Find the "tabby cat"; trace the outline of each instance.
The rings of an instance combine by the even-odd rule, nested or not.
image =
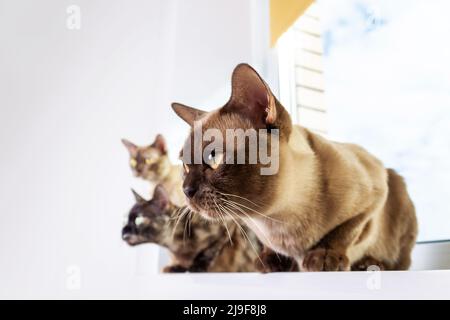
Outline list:
[[[219,150],[212,150],[202,164],[189,164],[184,158],[185,176],[183,188],[188,198],[188,207],[209,219],[218,220],[218,205],[225,208],[229,218],[237,215],[254,231],[265,246],[261,271],[270,271],[278,267],[274,254],[283,254],[295,260],[301,271],[344,271],[354,269],[364,269],[373,264],[378,264],[382,269],[397,270],[409,269],[411,261],[411,253],[417,234],[417,223],[413,204],[408,194],[403,178],[391,169],[386,169],[380,161],[360,146],[352,144],[333,142],[300,126],[293,125],[290,116],[255,70],[246,64],[239,64],[232,74],[232,92],[230,100],[222,107],[211,112],[206,112],[176,103],[172,105],[176,113],[193,128],[183,150],[191,150],[191,155],[198,151],[203,154],[205,143],[192,144],[196,130],[218,129],[225,138],[226,129],[267,129],[266,138],[269,144],[279,142],[279,171],[272,175],[262,175],[260,169],[266,165],[259,161],[251,165],[248,160],[242,165],[224,163],[220,161],[234,154],[225,154]],[[249,139],[244,145],[249,151]]]
[[[186,207],[179,208],[170,202],[168,194],[162,185],[157,185],[152,199],[147,201],[133,191],[136,199],[136,203],[129,212],[128,221],[122,231],[122,239],[132,246],[144,243],[156,243],[168,249],[172,256],[172,263],[164,268],[163,272],[247,272],[256,271],[253,261],[257,258],[262,246],[254,234],[244,226],[241,227],[234,223],[229,221],[223,224],[209,223],[197,215],[192,215]]]
[[[158,134],[152,144],[148,146],[141,147],[123,138],[122,142],[129,152],[130,158],[130,166],[135,176],[141,178],[150,182],[153,187],[157,184],[162,184],[170,194],[171,201],[180,206],[185,204],[185,198],[182,192],[182,170],[180,166],[172,165],[168,155],[167,146],[165,140],[161,134]]]

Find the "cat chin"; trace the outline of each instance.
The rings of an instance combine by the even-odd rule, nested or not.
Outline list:
[[[149,243],[149,241],[146,241],[140,238],[139,236],[135,235],[130,235],[124,239],[127,244],[131,246],[134,246],[139,245],[145,243]]]
[[[204,218],[211,221],[215,221],[219,220],[219,216],[216,212],[212,211],[203,210],[199,210],[198,213]]]
[[[188,199],[187,200],[189,209],[193,212],[200,215],[203,218],[207,220],[214,221],[220,220],[219,219],[220,217],[218,213],[213,210],[207,210],[200,207],[197,204],[193,203]]]

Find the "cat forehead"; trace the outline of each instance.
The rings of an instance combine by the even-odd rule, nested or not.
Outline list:
[[[232,130],[241,129],[245,130],[253,128],[250,120],[236,113],[232,112],[227,112],[219,110],[213,112],[199,120],[200,126],[192,128],[190,134],[189,138],[193,139],[195,134],[199,132],[196,130],[201,130],[203,135],[208,130],[214,129],[220,131],[224,140],[226,139],[227,130]]]
[[[226,110],[227,105],[226,105],[220,109],[215,110],[208,113],[197,120],[201,127],[191,128],[190,133],[184,144],[184,147],[180,150],[179,157],[181,159],[183,159],[183,151],[189,144],[192,151],[194,148],[194,143],[193,143],[195,134],[198,132],[199,128],[201,128],[202,132],[202,136],[209,129],[214,129],[219,130],[223,138],[226,142],[227,130],[241,129],[245,130],[253,128],[253,126],[250,120],[235,112],[231,112]],[[211,142],[209,142],[202,139],[202,143],[199,145],[202,149]]]
[[[249,119],[236,112],[226,111],[231,108],[227,104],[222,108],[217,110],[210,113],[202,119],[202,127],[205,129],[215,128],[224,131],[228,129],[248,129],[253,127]]]
[[[146,157],[152,157],[157,156],[159,155],[159,151],[155,148],[151,146],[147,146],[139,150],[138,152],[141,156]]]

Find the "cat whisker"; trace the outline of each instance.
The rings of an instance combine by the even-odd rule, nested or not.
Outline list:
[[[273,247],[272,241],[267,237],[265,233],[257,223],[246,213],[240,208],[235,206],[232,204],[229,203],[227,205],[232,207],[230,208],[233,208],[238,210],[248,218],[252,223],[259,231],[264,238],[267,243],[268,243],[270,247]],[[278,257],[278,254],[277,255]]]
[[[185,216],[191,212],[189,208],[188,207],[184,207],[182,210],[182,211],[177,217],[177,219],[174,227],[172,233],[172,239],[174,238],[177,227],[181,219]]]
[[[182,213],[183,211],[188,210],[188,207],[181,207],[179,208],[175,211],[174,216],[169,218],[169,220],[177,220]]]
[[[265,218],[278,223],[285,223],[282,221],[266,215],[258,211],[247,206],[243,204],[229,199],[223,198],[224,201],[227,201],[236,205],[237,206],[243,208],[241,209],[246,209],[251,211]]]
[[[219,191],[217,192],[221,194],[221,195],[234,197],[244,200],[257,207],[262,208],[262,206],[265,205],[261,203],[261,205],[260,205],[244,197],[237,195],[228,193],[224,193]]]
[[[257,257],[260,262],[264,267],[265,268],[264,262],[262,260],[258,252],[253,243],[250,239],[247,233],[241,225],[233,216],[236,213],[233,213],[230,209],[226,209],[226,208],[222,206],[226,212],[227,214],[237,226],[240,230],[243,235],[252,248]],[[237,214],[236,217],[238,218]]]
[[[233,245],[233,241],[232,240],[231,235],[228,228],[225,220],[221,212],[221,210],[217,203],[215,199],[213,197],[213,200],[215,207],[217,211],[216,211],[219,215],[219,219],[220,217],[221,221],[225,228],[229,238],[231,245]]]
[[[185,245],[186,239],[186,230],[189,225],[190,225],[190,221],[192,216],[192,212],[190,211],[188,211],[188,214],[186,216],[185,222],[183,230],[183,245]],[[191,232],[189,231],[188,231],[189,233]]]
[[[191,231],[192,215],[193,215],[192,211],[190,211],[189,216],[188,232],[188,233],[189,238],[191,235]]]

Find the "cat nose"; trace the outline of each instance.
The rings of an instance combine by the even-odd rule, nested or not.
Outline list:
[[[188,198],[193,198],[197,191],[197,188],[190,186],[188,186],[183,188],[183,191]]]
[[[122,231],[122,239],[124,240],[128,240],[132,235],[132,231],[131,227],[127,226],[125,226]]]

